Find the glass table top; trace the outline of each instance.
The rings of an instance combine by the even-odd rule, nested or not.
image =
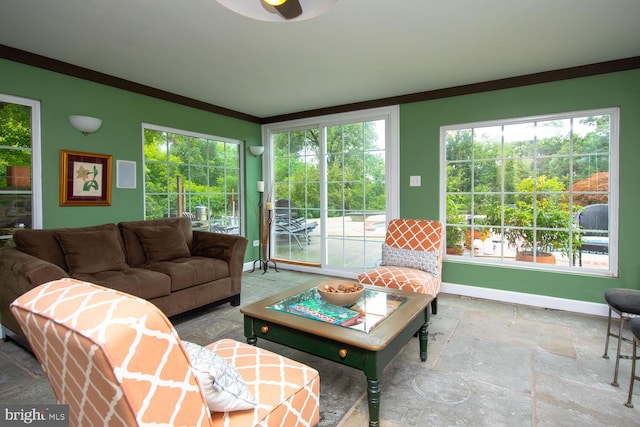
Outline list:
[[[371,289],[366,289],[363,297],[351,306],[347,307],[336,306],[326,302],[319,294],[316,286],[303,292],[285,298],[266,308],[273,310],[319,321],[361,331],[367,333],[371,331],[386,318],[390,316],[396,309],[406,302],[409,298]]]

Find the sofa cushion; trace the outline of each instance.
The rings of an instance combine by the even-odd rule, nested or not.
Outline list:
[[[64,254],[57,239],[56,240],[55,234],[61,231],[95,231],[107,229],[111,229],[115,224],[105,224],[101,225],[78,228],[66,228],[39,230],[33,229],[26,229],[16,230],[13,234],[13,239],[18,249],[33,256],[54,264],[66,271],[68,271]]]
[[[148,300],[169,295],[171,292],[171,281],[170,277],[164,274],[142,268],[127,268],[119,271],[105,271],[94,274],[81,274],[74,277],[80,280],[93,283],[133,295]]]
[[[91,274],[108,270],[120,270],[128,267],[125,261],[125,257],[123,249],[120,243],[118,230],[114,223],[109,225],[111,226],[101,230],[72,230],[58,231],[54,234],[64,253],[69,273],[73,276],[81,274]]]
[[[184,235],[180,229],[172,226],[156,226],[152,227],[143,227],[135,229],[135,232],[138,237],[146,255],[147,263],[158,261],[164,261],[188,257],[191,255]]]
[[[118,224],[123,239],[127,258],[127,262],[130,267],[137,267],[146,263],[147,259],[146,254],[139,238],[136,233],[136,229],[145,227],[168,226],[172,226],[181,229],[185,237],[188,247],[191,247],[192,238],[191,223],[188,218],[166,218],[164,219],[134,221],[122,222]]]
[[[171,291],[173,292],[193,286],[227,277],[230,275],[228,263],[222,260],[204,257],[193,256],[188,258],[181,258],[169,261],[154,262],[144,267],[167,275],[171,278]]]

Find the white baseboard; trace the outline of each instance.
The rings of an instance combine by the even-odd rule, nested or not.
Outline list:
[[[455,295],[459,295],[525,305],[565,311],[581,313],[600,316],[608,316],[608,304],[603,304],[539,295],[472,286],[447,283],[442,282],[441,292]]]

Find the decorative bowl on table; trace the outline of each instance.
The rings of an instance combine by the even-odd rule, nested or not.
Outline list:
[[[351,306],[363,296],[364,292],[364,286],[356,282],[344,280],[335,280],[322,283],[317,286],[318,294],[327,302],[334,305],[343,306]]]

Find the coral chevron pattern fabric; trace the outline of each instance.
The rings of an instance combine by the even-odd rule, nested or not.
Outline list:
[[[176,332],[164,315],[153,304],[130,295],[72,279],[61,279],[37,287],[19,297],[12,305],[11,309],[25,331],[33,350],[46,372],[58,401],[70,405],[70,426],[132,426],[137,425],[212,426],[208,409],[204,403],[199,385],[190,368]]]
[[[70,426],[226,426],[230,427],[265,426],[314,426],[319,420],[319,374],[314,369],[271,352],[232,340],[221,340],[208,346],[237,367],[258,402],[257,408],[242,411],[210,413],[201,387],[193,373],[186,353],[174,328],[161,311],[145,300],[93,284],[72,279],[60,279],[32,289],[12,303],[11,309],[26,334],[34,352],[45,370],[58,402],[70,404]]]
[[[442,239],[443,227],[439,221],[431,220],[405,219],[394,219],[389,222],[385,239],[385,244],[393,248],[418,251],[438,251],[437,268],[441,272],[444,243]],[[441,274],[436,275],[416,268],[385,265],[362,273],[357,277],[360,283],[399,289],[432,295],[436,297],[440,291],[441,285]]]
[[[319,387],[320,379],[317,371],[307,366],[266,350],[233,340],[223,339],[206,347],[223,357],[237,369],[258,402],[258,406],[253,410],[229,412],[213,412],[212,416],[215,426],[225,427],[268,426],[315,426],[319,420]]]

